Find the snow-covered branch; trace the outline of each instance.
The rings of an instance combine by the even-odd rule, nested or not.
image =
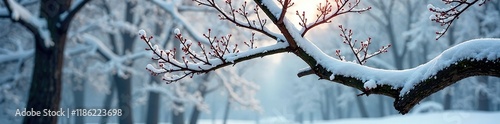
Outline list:
[[[82,37],[84,41],[89,43],[96,47],[98,52],[104,57],[108,60],[104,68],[101,68],[101,71],[107,71],[111,72],[111,70],[116,70],[116,71],[119,75],[123,77],[127,77],[126,73],[124,72],[135,72],[133,68],[124,65],[124,63],[148,56],[148,52],[147,51],[132,53],[134,54],[128,54],[121,56],[117,55],[102,41],[98,38],[89,34],[83,34]]]
[[[35,16],[25,8],[21,5],[15,1],[11,0],[3,0],[6,5],[10,16],[13,21],[18,22],[27,28],[34,34],[35,38],[43,39],[45,47],[49,47],[53,45],[54,44],[50,36],[50,33],[47,28],[47,24],[46,19]]]
[[[191,24],[189,24],[187,19],[186,19],[179,13],[178,8],[175,2],[180,2],[178,1],[173,1],[155,0],[149,0],[153,3],[157,5],[162,9],[169,13],[176,21],[177,22],[185,28],[190,35],[190,36],[194,38],[194,40],[201,42],[205,44],[209,44],[207,40],[202,36],[200,34]]]
[[[150,41],[153,37],[148,37],[142,29],[139,33],[141,38],[145,41],[148,46],[147,50],[151,50],[153,54],[153,59],[158,61],[158,68],[150,64],[145,67],[154,74],[165,74],[163,79],[170,82],[179,80],[187,76],[201,73],[205,73],[222,67],[258,57],[284,52],[291,52],[300,58],[310,66],[302,71],[298,74],[316,74],[319,78],[340,83],[361,90],[365,95],[374,94],[380,94],[395,98],[394,106],[400,113],[405,114],[422,99],[462,79],[473,76],[483,75],[500,77],[500,43],[500,39],[480,39],[468,41],[448,49],[432,60],[424,64],[411,69],[401,70],[387,70],[374,68],[351,62],[341,61],[325,53],[321,50],[312,42],[304,37],[306,29],[326,22],[340,13],[346,13],[352,10],[354,12],[360,12],[368,10],[368,8],[358,11],[353,9],[360,1],[356,1],[354,5],[349,5],[348,0],[337,3],[337,8],[348,7],[337,12],[320,15],[318,21],[310,25],[303,20],[303,29],[299,30],[293,24],[286,16],[281,17],[283,9],[279,7],[271,0],[254,0],[259,7],[282,33],[279,35],[285,42],[280,42],[270,46],[257,48],[242,52],[235,52],[237,47],[227,47],[230,45],[229,40],[231,36],[213,37],[208,34],[204,35],[209,43],[208,48],[199,43],[194,43],[188,40],[184,39],[178,30],[175,31],[176,38],[181,42],[181,49],[184,54],[181,61],[174,58],[175,50],[167,51],[163,50],[156,45],[152,45]],[[370,58],[371,55],[366,54],[359,49],[351,48],[358,57],[359,53],[364,53],[359,58],[360,64],[364,63],[361,58]],[[230,19],[235,20],[234,15],[238,13],[237,11],[231,11],[227,16],[221,15],[225,19]],[[215,2],[208,0],[208,3],[199,3],[203,5],[212,6],[217,9]],[[318,8],[329,12],[328,6],[332,6],[327,4]],[[173,72],[178,72],[182,76],[169,76]],[[199,47],[200,53],[194,52],[193,47]],[[344,34],[344,39],[350,40],[348,34]],[[386,48],[381,48],[380,53],[386,51]],[[237,24],[240,22],[234,21],[229,21]],[[365,42],[366,47],[370,42]],[[219,11],[223,15],[223,11]]]
[[[153,55],[152,59],[158,61],[158,67],[148,64],[146,68],[154,75],[164,74],[162,79],[169,83],[174,82],[189,76],[191,77],[195,74],[205,73],[228,65],[236,64],[236,63],[250,59],[283,52],[287,51],[288,44],[284,42],[279,42],[273,45],[256,48],[252,48],[241,53],[237,44],[231,42],[232,35],[218,37],[216,36],[212,36],[209,29],[208,33],[203,35],[206,38],[210,45],[206,46],[197,41],[197,43],[184,38],[177,28],[175,31],[175,36],[181,44],[180,48],[184,54],[182,55],[181,60],[175,59],[176,49],[166,51],[160,48],[156,45],[152,45],[151,42],[152,37],[146,37],[146,34],[144,30],[139,31],[139,35],[143,41],[145,41],[148,46],[147,50],[151,50]],[[198,48],[201,52],[195,52]],[[176,73],[178,74],[169,75],[169,74]]]

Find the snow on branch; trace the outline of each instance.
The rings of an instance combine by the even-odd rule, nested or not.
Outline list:
[[[96,47],[98,52],[99,53],[109,61],[104,65],[105,66],[100,68],[100,71],[105,72],[112,72],[112,70],[118,74],[123,77],[128,77],[125,72],[132,72],[130,73],[137,72],[134,69],[123,64],[125,63],[132,60],[145,57],[149,55],[148,54],[147,51],[134,53],[135,54],[127,54],[123,56],[116,55],[112,50],[105,45],[103,41],[102,41],[98,38],[89,34],[82,34],[82,39],[86,42],[90,43]]]
[[[200,42],[194,42],[184,38],[179,29],[174,29],[175,37],[180,43],[180,48],[183,53],[179,59],[175,57],[177,51],[175,47],[173,50],[163,50],[157,45],[151,44],[152,36],[148,37],[143,29],[139,31],[140,38],[148,45],[147,51],[152,51],[153,56],[152,59],[157,61],[159,68],[149,64],[145,67],[154,75],[164,74],[163,76],[163,80],[171,83],[187,77],[191,77],[195,74],[207,73],[208,72],[228,65],[235,64],[242,61],[258,57],[262,57],[268,55],[278,53],[285,52],[288,44],[283,42],[278,42],[277,44],[264,47],[254,48],[252,47],[248,50],[241,53],[237,43],[232,43],[231,40],[232,35],[230,34],[226,36],[212,36],[210,28],[207,33],[203,35],[210,44],[206,46]]]
[[[179,1],[173,1],[155,0],[149,0],[153,3],[157,5],[162,9],[169,13],[176,21],[186,29],[190,36],[194,38],[194,40],[198,41],[204,44],[209,44],[208,41],[202,36],[198,34],[202,34],[198,32],[197,32],[195,28],[190,24],[189,24],[187,19],[185,19],[183,15],[178,12],[178,8],[175,2],[181,2]]]
[[[444,8],[440,8],[436,7],[431,4],[428,5],[428,9],[432,12],[436,13],[430,17],[431,21],[434,21],[441,24],[441,26],[445,26],[445,28],[441,31],[436,32],[437,36],[436,35],[436,40],[443,36],[448,30],[449,28],[455,20],[459,19],[459,16],[466,10],[473,5],[477,3],[479,3],[479,7],[480,6],[484,5],[487,0],[441,0],[447,5],[451,5],[450,7]]]
[[[54,43],[51,38],[49,30],[47,28],[47,24],[46,19],[35,16],[25,8],[21,5],[15,1],[11,0],[3,0],[6,5],[9,12],[10,12],[10,16],[13,21],[19,22],[26,27],[34,34],[36,38],[40,38],[43,39],[45,47],[50,47],[54,45]]]
[[[352,33],[342,28],[343,32],[342,36],[358,58],[360,64],[351,62],[341,61],[323,52],[315,44],[304,37],[305,32],[316,25],[322,24],[339,14],[351,12],[363,12],[370,8],[358,10],[352,9],[358,5],[359,1],[352,3],[347,0],[337,0],[337,8],[348,7],[332,13],[330,4],[320,5],[319,9],[326,12],[317,16],[319,21],[309,24],[303,18],[302,22],[303,28],[299,31],[286,16],[281,17],[283,9],[271,0],[254,0],[259,7],[280,31],[280,35],[272,34],[287,42],[279,42],[271,46],[255,48],[242,52],[236,52],[238,47],[230,47],[230,36],[212,37],[209,33],[203,35],[210,43],[206,46],[195,43],[183,38],[180,31],[176,31],[176,37],[181,43],[181,48],[184,55],[180,58],[174,58],[175,50],[166,51],[151,43],[152,37],[147,37],[144,31],[140,30],[140,36],[148,46],[147,50],[153,51],[153,60],[157,60],[159,68],[150,64],[146,66],[154,75],[165,74],[163,78],[168,82],[176,81],[185,77],[214,70],[222,67],[258,57],[284,52],[291,52],[308,64],[309,68],[303,70],[298,74],[316,74],[319,78],[340,83],[361,90],[365,95],[376,94],[386,95],[395,99],[394,106],[400,113],[405,114],[422,99],[462,79],[473,76],[483,75],[500,77],[500,43],[500,39],[480,39],[464,42],[445,51],[431,61],[411,69],[401,70],[388,70],[373,68],[362,65],[370,57],[386,51],[389,46],[383,47],[373,54],[368,54],[367,50],[370,40],[363,42],[360,48],[355,48],[350,37]],[[224,11],[219,11],[224,19],[236,20],[234,15],[238,14],[240,10],[231,9],[231,13],[224,15]],[[213,1],[207,0],[207,4],[201,1],[200,4],[218,8]],[[227,6],[232,6],[229,0],[226,0]],[[229,21],[238,25],[238,21]],[[170,76],[173,72],[177,73]]]

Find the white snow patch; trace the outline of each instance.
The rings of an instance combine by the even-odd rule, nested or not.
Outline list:
[[[142,36],[146,37],[147,35],[146,36],[146,31],[142,29],[138,31],[138,35],[141,36]]]
[[[377,85],[375,81],[374,80],[370,80],[364,83],[364,88],[367,89],[372,89],[377,87]]]
[[[34,26],[38,31],[44,41],[45,46],[48,47],[55,45],[50,36],[50,33],[47,28],[47,23],[45,19],[34,16],[25,8],[21,5],[15,1],[11,0],[6,1],[9,3],[11,10],[11,18],[14,20],[22,20]]]
[[[175,28],[174,31],[175,34],[178,35],[180,34],[180,30],[177,28]]]
[[[421,114],[399,115],[395,115],[378,118],[354,118],[334,120],[325,121],[319,120],[314,120],[314,124],[497,124],[500,120],[500,112],[487,112],[465,111],[446,111],[444,112],[429,113]],[[270,117],[264,118],[258,122],[261,124],[294,124],[299,122],[295,122],[289,118],[279,116],[277,117]],[[258,123],[254,120],[233,120],[229,119],[226,123],[235,124],[253,124]],[[197,122],[200,124],[205,124],[222,123],[223,120],[214,120],[202,119]],[[307,123],[310,121],[304,121]]]

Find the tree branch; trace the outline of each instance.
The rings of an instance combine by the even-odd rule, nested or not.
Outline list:
[[[430,11],[435,13],[431,20],[441,24],[441,26],[445,26],[445,28],[441,31],[436,32],[437,36],[436,35],[436,40],[442,37],[448,30],[454,21],[458,19],[460,15],[470,7],[475,4],[479,2],[479,6],[484,5],[487,0],[474,0],[470,2],[467,1],[469,0],[442,0],[444,3],[449,5],[451,4],[455,4],[450,7],[446,8],[438,8],[431,5],[430,4],[429,9]]]
[[[65,29],[68,30],[66,29],[68,28],[71,21],[74,17],[84,6],[85,5],[92,0],[80,0],[82,1],[78,1],[78,3],[74,3],[71,7],[70,11],[69,9],[66,16],[62,17],[62,26],[64,27],[68,27]]]
[[[208,35],[203,34],[211,44],[210,48],[205,48],[199,45],[206,58],[209,51],[210,59],[186,59],[198,56],[190,51],[191,43],[181,37],[179,31],[175,31],[178,38],[183,46],[183,50],[186,55],[181,62],[174,59],[171,53],[160,49],[156,46],[151,45],[150,39],[153,37],[147,38],[143,29],[139,33],[148,46],[147,50],[152,50],[156,60],[161,68],[157,68],[150,65],[146,66],[152,73],[157,74],[169,73],[179,71],[185,74],[181,77],[166,80],[168,81],[176,81],[193,74],[203,73],[243,61],[272,54],[284,52],[292,52],[309,65],[309,68],[299,73],[298,76],[304,76],[314,73],[321,79],[332,81],[361,90],[365,95],[376,94],[386,95],[395,99],[394,106],[400,113],[405,114],[422,99],[464,78],[482,75],[495,76],[500,77],[500,45],[500,39],[483,39],[468,41],[448,49],[432,60],[424,64],[411,69],[401,70],[388,70],[373,68],[350,62],[340,61],[324,53],[313,43],[301,35],[305,31],[296,29],[292,23],[285,17],[278,24],[281,10],[273,1],[254,0],[256,3],[273,22],[278,28],[288,44],[284,43],[280,43],[270,46],[253,49],[240,53],[230,52],[227,48],[230,36],[218,38],[210,36],[210,29]],[[164,62],[175,67],[164,67]]]

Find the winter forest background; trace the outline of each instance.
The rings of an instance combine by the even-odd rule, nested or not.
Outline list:
[[[231,33],[233,42],[238,40],[240,47],[251,42],[252,46],[259,47],[276,44],[277,40],[236,26],[228,21],[221,21],[216,10],[188,0],[75,0],[70,1],[58,0],[3,0],[0,4],[0,92],[0,123],[23,123],[23,117],[14,116],[15,110],[26,108],[35,65],[35,47],[39,46],[50,45],[50,42],[35,42],[47,36],[43,32],[38,35],[32,33],[37,27],[26,28],[20,20],[26,19],[38,24],[41,7],[62,7],[66,4],[66,8],[56,8],[57,19],[64,20],[58,26],[44,25],[50,27],[67,28],[63,63],[44,63],[48,66],[62,66],[62,79],[60,108],[71,108],[101,109],[118,108],[125,110],[122,117],[57,117],[57,123],[217,123],[387,123],[433,122],[440,123],[489,123],[498,122],[500,106],[500,78],[489,76],[479,76],[466,78],[426,98],[405,115],[398,114],[393,105],[394,99],[382,95],[356,96],[364,92],[341,84],[323,80],[318,80],[317,76],[296,77],[299,71],[308,65],[290,53],[277,54],[250,60],[203,74],[195,75],[167,85],[159,76],[152,76],[150,71],[145,69],[149,63],[157,63],[152,60],[151,51],[146,51],[147,45],[138,35],[139,30],[144,29],[149,36],[153,36],[152,42],[165,49],[181,48],[179,41],[175,36],[180,33],[185,37],[194,41],[203,40],[203,35],[209,29],[213,36],[224,36]],[[340,26],[353,30],[353,39],[361,40],[371,38],[372,44],[370,51],[375,51],[383,46],[391,45],[386,52],[369,59],[364,65],[384,69],[406,69],[415,67],[429,61],[448,48],[468,40],[480,38],[500,38],[500,0],[489,0],[483,6],[473,5],[457,19],[440,39],[436,41],[436,32],[445,28],[428,19],[433,13],[428,9],[429,4],[440,7],[446,7],[441,0],[361,0],[359,7],[371,7],[370,11],[340,15],[332,19],[330,24],[324,24],[310,31],[306,37],[326,53],[334,57],[337,50],[341,50],[345,60],[352,61],[356,59],[350,52],[350,47],[342,42]],[[286,15],[298,28],[301,20],[295,13],[304,11],[311,22],[317,13],[316,7],[325,0],[293,0],[294,4]],[[19,11],[16,18],[8,8],[6,2],[10,2],[10,6],[24,7],[25,11]],[[70,20],[63,19],[73,14],[61,11],[80,8]],[[246,1],[234,0],[233,4],[239,8]],[[256,5],[248,0],[249,12],[253,12],[251,7]],[[225,1],[216,1],[223,6]],[[258,17],[250,16],[253,20]]]

